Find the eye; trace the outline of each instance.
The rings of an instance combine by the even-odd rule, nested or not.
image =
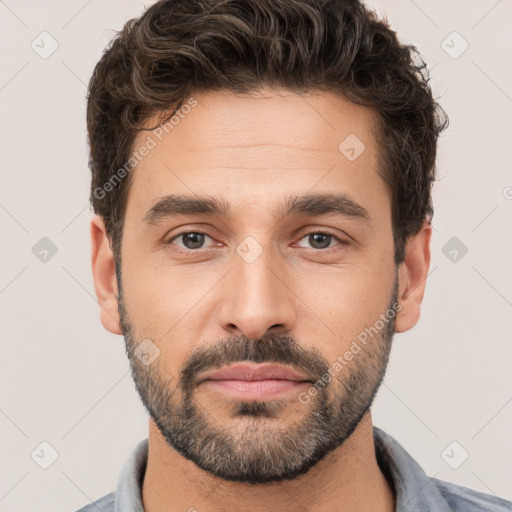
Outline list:
[[[302,240],[307,239],[311,245],[313,249],[318,250],[324,250],[334,248],[330,247],[332,240],[337,241],[341,245],[347,245],[349,244],[338,237],[332,234],[324,232],[311,232],[300,239]]]
[[[186,251],[194,251],[207,248],[209,248],[204,246],[206,238],[213,240],[211,236],[204,232],[195,230],[196,231],[187,231],[179,233],[173,236],[166,244],[175,244],[176,240],[181,240],[181,244],[176,244],[180,248]],[[307,239],[314,250],[326,251],[327,250],[332,249],[331,244],[333,241],[338,242],[339,245],[348,245],[348,243],[336,236],[326,232],[312,232],[302,237],[300,240]],[[223,245],[217,243],[217,246]]]
[[[202,249],[205,241],[205,237],[211,238],[207,233],[200,231],[186,231],[178,234],[174,236],[166,243],[169,244],[173,243],[176,240],[181,239],[183,246],[178,245],[178,247],[188,250],[193,250]]]

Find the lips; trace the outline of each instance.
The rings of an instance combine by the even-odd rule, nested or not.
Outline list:
[[[248,381],[252,382],[256,381],[283,380],[298,382],[313,382],[310,378],[288,367],[271,364],[254,364],[242,363],[207,372],[202,375],[200,382],[208,380],[216,381],[223,380],[231,380]]]

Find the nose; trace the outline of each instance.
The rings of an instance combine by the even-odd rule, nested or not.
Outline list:
[[[293,301],[293,294],[286,281],[286,277],[277,263],[271,261],[269,251],[264,251],[255,261],[249,262],[235,254],[234,261],[234,268],[226,277],[225,283],[222,287],[221,306],[219,310],[219,321],[222,328],[231,334],[243,334],[250,338],[259,338],[266,334],[271,328],[274,332],[287,333],[295,328],[296,314]]]

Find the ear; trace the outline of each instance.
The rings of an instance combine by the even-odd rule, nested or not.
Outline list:
[[[102,324],[106,329],[114,334],[122,334],[118,309],[118,303],[117,299],[118,291],[118,287],[113,254],[102,216],[94,215],[90,225],[92,256],[92,271],[96,295],[100,306],[100,315]]]
[[[396,333],[404,332],[412,328],[418,322],[420,315],[420,308],[424,295],[427,277],[430,264],[430,243],[432,228],[428,220],[425,220],[423,226],[417,234],[409,238],[406,244],[406,251],[405,258],[399,268],[399,289],[398,293],[399,301],[402,307],[396,316],[395,329]]]

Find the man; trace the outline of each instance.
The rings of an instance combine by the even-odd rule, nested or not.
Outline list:
[[[135,385],[150,416],[149,437],[137,446],[122,471],[116,491],[81,510],[110,511],[350,511],[357,512],[510,510],[511,502],[428,477],[396,440],[372,425],[370,407],[385,373],[394,333],[410,330],[418,321],[430,260],[431,185],[435,179],[436,139],[448,120],[432,97],[424,64],[413,47],[401,45],[393,31],[359,2],[335,0],[173,0],[154,3],[139,19],[129,21],[104,53],[91,78],[87,112],[92,174],[91,200],[96,214],[91,223],[93,276],[104,328],[124,336]]]

